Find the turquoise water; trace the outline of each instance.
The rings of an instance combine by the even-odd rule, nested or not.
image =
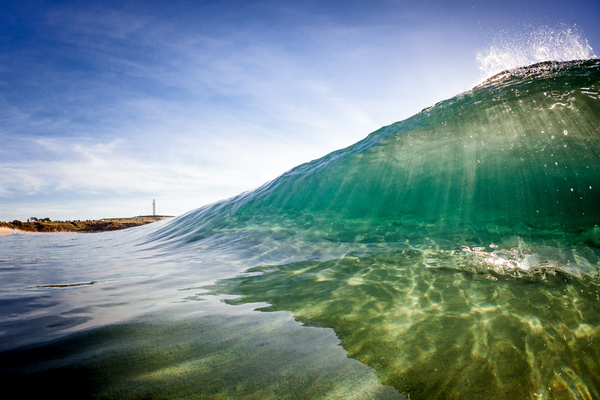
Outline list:
[[[0,368],[7,385],[39,381],[40,385],[24,385],[33,392],[76,386],[79,397],[155,398],[408,398],[413,399],[600,398],[600,312],[600,100],[600,60],[537,64],[497,75],[473,89],[435,105],[406,120],[381,128],[356,144],[293,169],[255,190],[193,211],[176,219],[130,230],[92,235],[12,235],[0,239]]]

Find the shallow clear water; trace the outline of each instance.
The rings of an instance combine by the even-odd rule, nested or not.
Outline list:
[[[0,304],[1,329],[0,375],[5,386],[17,388],[22,395],[44,395],[52,391],[69,398],[299,398],[404,398],[392,388],[380,384],[371,369],[355,360],[349,359],[332,330],[304,327],[294,320],[290,311],[266,315],[253,310],[258,306],[230,307],[223,302],[233,296],[207,295],[206,285],[213,283],[217,277],[236,276],[241,269],[206,257],[166,254],[151,248],[144,238],[149,229],[145,228],[102,234],[12,235],[0,238],[2,289]]]
[[[292,310],[296,319],[312,326],[326,326],[334,329],[348,355],[377,370],[382,382],[410,394],[411,398],[528,398],[534,396],[545,398],[597,398],[600,385],[600,306],[598,281],[587,278],[580,279],[560,272],[523,280],[494,272],[478,273],[476,265],[469,271],[473,259],[466,259],[463,271],[443,266],[445,260],[437,254],[411,250],[365,256],[350,255],[326,262],[310,261],[279,266],[258,267],[249,271],[263,274],[220,281],[215,292],[239,294],[243,297],[227,301],[231,304],[267,302],[264,311]]]
[[[39,395],[49,390],[65,390],[65,397],[162,398],[408,398],[414,399],[513,398],[600,398],[598,345],[600,340],[600,143],[599,60],[564,63],[544,63],[498,75],[470,91],[429,108],[407,120],[380,129],[358,143],[291,170],[254,191],[191,212],[176,219],[129,230],[99,234],[15,235],[0,238],[0,375],[5,383]]]

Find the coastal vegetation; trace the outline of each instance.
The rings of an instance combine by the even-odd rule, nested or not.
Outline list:
[[[7,228],[27,232],[100,232],[124,229],[147,224],[168,218],[174,218],[171,216],[138,216],[127,218],[106,218],[98,220],[82,220],[60,221],[53,221],[49,218],[43,218],[31,217],[25,223],[19,220],[15,220],[11,222],[0,222],[0,228]]]

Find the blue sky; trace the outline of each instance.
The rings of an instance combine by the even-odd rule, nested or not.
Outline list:
[[[600,1],[453,1],[388,1],[170,1],[88,2],[14,1],[0,4],[0,220],[26,219],[33,216],[57,219],[82,219],[150,214],[152,200],[156,198],[158,214],[178,215],[207,204],[254,188],[293,167],[352,144],[378,128],[406,118],[435,103],[472,88],[483,78],[478,59],[496,49],[498,66],[523,63],[535,58],[527,48],[571,30],[571,40],[597,50],[600,46]]]

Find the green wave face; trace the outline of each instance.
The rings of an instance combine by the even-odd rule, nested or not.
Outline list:
[[[240,213],[252,215],[257,210],[273,209],[273,213],[309,211],[315,213],[332,214],[347,219],[369,219],[372,225],[384,226],[392,220],[419,225],[434,224],[433,233],[496,230],[501,229],[512,233],[537,235],[556,230],[575,233],[592,228],[600,222],[600,168],[600,103],[598,99],[598,62],[584,62],[571,65],[539,65],[491,80],[473,90],[436,105],[407,120],[381,129],[353,146],[291,171],[279,179],[269,188],[253,197]]]
[[[453,250],[465,246],[482,249],[493,257],[508,258],[498,250],[516,253],[514,265],[524,270],[551,265],[575,274],[597,274],[598,257],[594,248],[600,247],[600,91],[600,60],[563,63],[544,63],[500,74],[469,91],[424,110],[410,119],[382,128],[356,144],[295,168],[252,192],[188,213],[158,234],[179,245],[183,242],[200,242],[206,250],[227,247],[227,254],[248,266],[342,256],[349,251],[390,251],[406,248]],[[269,257],[255,257],[269,253]]]
[[[407,120],[380,129],[354,145],[298,167],[254,191],[193,212],[177,220],[160,233],[168,243],[193,242],[211,254],[240,263],[254,273],[219,282],[212,291],[241,296],[230,304],[265,302],[272,304],[263,311],[291,310],[300,322],[334,329],[348,355],[374,368],[382,381],[414,399],[515,398],[600,398],[600,289],[599,266],[600,228],[600,60],[544,63],[498,75],[469,91],[425,110]]]

